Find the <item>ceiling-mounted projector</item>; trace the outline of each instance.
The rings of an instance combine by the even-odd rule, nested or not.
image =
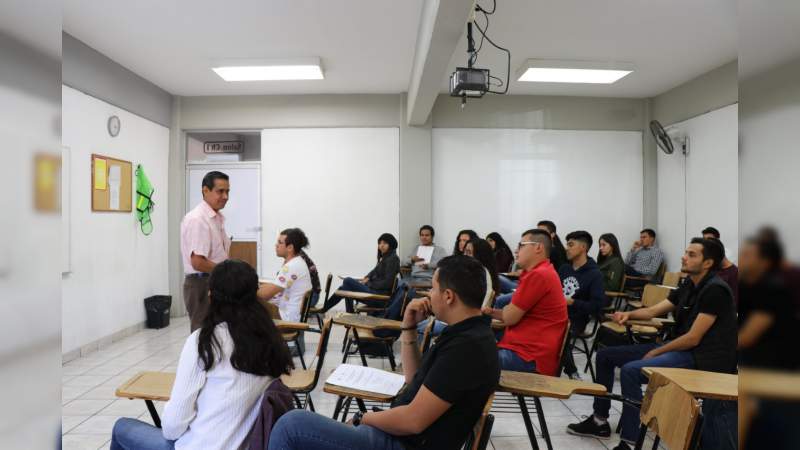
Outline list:
[[[481,98],[489,89],[489,69],[483,69],[459,67],[450,75],[450,86],[449,91],[451,96],[460,97]]]

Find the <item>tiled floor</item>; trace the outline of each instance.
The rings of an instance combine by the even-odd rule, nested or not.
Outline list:
[[[115,398],[115,388],[133,375],[144,370],[175,371],[178,358],[184,342],[190,331],[187,318],[173,319],[169,327],[159,330],[145,330],[96,352],[63,365],[62,386],[62,441],[64,450],[108,448],[113,423],[120,417],[136,417],[151,423],[150,416],[143,401]],[[617,438],[607,441],[573,436],[565,434],[565,425],[579,421],[583,416],[591,414],[592,399],[578,396],[568,400],[542,399],[543,406],[554,448],[587,449],[607,449],[616,445]],[[491,449],[529,449],[530,444],[519,412],[495,412],[496,419],[491,436]],[[334,326],[321,378],[323,381],[342,360],[341,345],[344,333],[342,327]],[[311,396],[318,412],[330,416],[337,398],[322,392],[322,382]],[[306,352],[308,364],[315,353],[319,334],[306,333]],[[389,369],[388,360],[370,358],[369,365]],[[611,424],[613,429],[619,417],[619,405],[613,405]],[[576,354],[576,364],[582,368],[586,358]],[[532,417],[538,435],[540,431],[537,418]],[[539,444],[544,449],[544,441],[539,436]],[[156,403],[160,412],[164,405]],[[358,363],[357,358],[351,358],[352,363]],[[615,386],[614,390],[619,393],[619,387]],[[583,378],[590,379],[587,373]]]

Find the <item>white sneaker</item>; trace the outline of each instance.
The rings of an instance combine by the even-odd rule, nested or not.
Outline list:
[[[579,372],[576,372],[572,374],[568,374],[569,379],[579,381],[583,381],[582,377],[580,376]]]

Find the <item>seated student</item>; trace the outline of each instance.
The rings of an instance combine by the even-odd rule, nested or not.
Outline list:
[[[494,260],[490,245],[483,239],[477,238],[468,242],[464,248],[464,255],[477,259],[485,269],[486,282],[488,287],[485,295],[482,301],[482,305],[488,303],[491,295],[493,295],[499,287],[498,277],[493,264]],[[447,324],[437,320],[432,330],[432,336],[438,336]],[[418,328],[418,332],[421,338],[424,334],[425,329],[428,325],[428,320],[434,320],[430,318],[419,323]]]
[[[664,256],[661,250],[655,244],[656,232],[651,229],[645,229],[640,232],[640,240],[635,241],[631,249],[628,253],[625,259],[626,266],[625,271],[626,275],[650,278],[657,273],[660,266],[664,260]],[[627,282],[626,287],[643,286],[648,281],[632,279]]]
[[[725,255],[724,257],[720,269],[717,273],[718,276],[730,286],[733,292],[735,304],[738,304],[738,273],[739,271],[736,265],[731,262]],[[715,239],[719,241],[721,246],[722,244],[719,231],[713,227],[707,227],[702,230],[702,237],[708,239]]]
[[[439,260],[446,256],[446,251],[441,247],[435,245],[433,241],[435,234],[433,227],[429,225],[423,225],[419,231],[419,235],[420,245],[414,249],[410,256],[403,262],[403,266],[411,266],[411,272],[410,277],[412,281],[428,281],[432,278],[433,272],[436,268]],[[430,261],[426,262],[421,258],[417,256],[418,250],[420,246],[432,246],[434,247]]]
[[[567,262],[565,248],[561,240],[557,234],[556,226],[554,222],[549,220],[542,220],[537,223],[537,228],[547,231],[551,237],[552,245],[552,250],[550,256],[550,260],[556,272],[564,264]]]
[[[454,247],[452,254],[455,255],[460,255],[464,254],[464,249],[466,245],[469,241],[478,237],[476,232],[468,229],[459,231],[457,238],[455,242]]]
[[[567,321],[567,309],[558,275],[549,260],[549,256],[552,244],[549,233],[539,229],[534,229],[523,232],[522,239],[518,246],[518,263],[523,270],[521,275],[518,289],[514,292],[511,303],[501,309],[493,308],[485,308],[483,313],[503,321],[507,326],[498,345],[501,369],[528,372],[536,372],[554,376],[559,364],[558,359]]]
[[[228,260],[218,264],[213,270],[209,279],[210,300],[209,311],[200,328],[192,333],[185,342],[179,361],[174,385],[161,417],[162,423],[161,429],[135,419],[121,418],[113,426],[110,450],[148,450],[195,449],[228,450],[242,447],[260,411],[259,399],[272,380],[288,373],[293,366],[288,348],[265,308],[257,302],[258,276],[252,267],[240,260]]]
[[[286,321],[299,322],[301,318],[301,308],[303,297],[308,290],[313,289],[309,268],[303,249],[308,246],[309,242],[304,232],[298,228],[291,228],[281,231],[275,246],[276,255],[285,259],[283,265],[276,275],[276,279],[261,285],[258,290],[258,297],[263,301],[267,301],[276,305],[280,312],[281,319]]]
[[[568,308],[568,314],[571,325],[571,334],[576,335],[583,333],[586,326],[593,317],[599,320],[603,309],[608,302],[604,291],[603,276],[594,260],[588,256],[588,252],[592,245],[592,237],[587,231],[573,231],[566,236],[567,244],[566,253],[569,263],[562,265],[558,272],[563,288],[563,292]],[[573,357],[571,349],[567,347],[563,354],[564,370],[570,379],[580,379]]]
[[[734,374],[737,362],[736,345],[736,315],[731,291],[727,284],[714,274],[722,261],[722,250],[716,241],[695,237],[687,247],[683,257],[681,270],[688,274],[688,280],[682,283],[679,288],[671,292],[668,298],[653,306],[629,312],[616,312],[613,321],[622,324],[633,319],[647,320],[673,312],[676,320],[666,343],[649,343],[602,348],[598,351],[596,361],[597,382],[604,385],[610,393],[613,388],[615,367],[621,367],[620,380],[623,396],[636,401],[642,401],[641,385],[647,381],[641,371],[642,367],[665,367],[686,368]],[[571,434],[604,438],[610,438],[610,427],[608,423],[610,400],[605,398],[595,398],[594,403],[594,414],[582,422],[568,425],[567,432]],[[621,419],[621,440],[616,450],[628,450],[637,438],[640,426],[638,407],[624,405]]]
[[[337,290],[343,290],[370,293],[387,295],[391,293],[395,278],[399,272],[400,262],[396,252],[398,243],[395,237],[389,233],[384,233],[378,239],[377,264],[365,277],[359,280],[349,277],[344,279],[342,286]],[[334,294],[325,302],[324,311],[327,311],[340,302],[342,298]],[[353,312],[353,305],[348,305],[347,311]]]
[[[450,256],[441,260],[434,275],[430,299],[416,299],[407,306],[403,317],[402,348],[402,366],[407,386],[401,391],[388,410],[355,414],[349,425],[306,410],[293,410],[282,416],[272,429],[269,445],[270,450],[310,449],[324,450],[357,449],[443,449],[460,449],[498,383],[500,373],[494,339],[487,317],[482,316],[480,306],[486,290],[484,268],[475,259],[464,256]],[[421,357],[416,338],[416,325],[431,314],[448,324],[435,345]]]
[[[496,269],[497,273],[503,273],[509,271],[514,263],[514,256],[512,251],[501,235],[496,232],[492,232],[487,235],[486,240],[492,248],[496,264]]]
[[[611,233],[607,233],[600,236],[599,241],[599,250],[597,258],[598,268],[603,275],[604,287],[605,291],[619,292],[620,291],[625,271],[625,264],[621,254],[618,241],[615,235]]]
[[[758,234],[747,239],[741,247],[739,255],[739,286],[740,290],[738,346],[740,350],[740,363],[742,367],[789,371],[797,371],[800,367],[800,351],[794,343],[800,323],[800,303],[792,297],[798,293],[789,284],[792,280],[787,275],[789,268],[785,267],[783,246],[776,232],[771,229],[761,229]],[[755,410],[742,449],[795,449],[800,448],[800,429],[796,426],[800,413],[800,404],[779,399],[761,399],[754,406]]]

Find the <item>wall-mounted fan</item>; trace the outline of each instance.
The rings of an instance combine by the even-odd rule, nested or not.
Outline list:
[[[674,151],[674,144],[677,143],[681,148],[684,155],[688,155],[688,136],[676,129],[667,131],[657,120],[652,120],[649,125],[652,134],[659,148],[666,154],[672,154]]]

